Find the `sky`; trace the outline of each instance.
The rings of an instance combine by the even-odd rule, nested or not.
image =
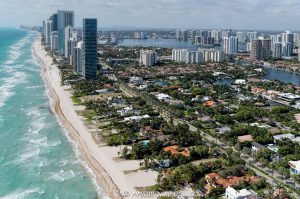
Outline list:
[[[165,28],[210,29],[214,28],[219,29],[232,29],[283,30],[287,29],[296,30],[300,30],[300,1],[298,0],[0,0],[0,26],[5,27],[16,27],[20,24],[29,25],[40,25],[42,20],[47,18],[59,9],[74,10],[76,23],[77,28],[82,26],[82,18],[87,17],[94,17],[98,18],[100,30],[103,27],[134,27]]]

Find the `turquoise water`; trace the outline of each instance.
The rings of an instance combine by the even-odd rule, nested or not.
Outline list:
[[[83,166],[84,164],[78,159],[75,144],[73,148],[50,109],[50,102],[44,87],[44,83],[40,76],[40,65],[33,56],[31,47],[37,33],[22,30],[12,29],[0,29],[0,199],[53,199],[57,198],[64,199],[82,199],[97,198],[97,192],[103,192],[94,184],[91,176]]]

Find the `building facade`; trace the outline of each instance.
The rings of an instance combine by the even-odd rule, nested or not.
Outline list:
[[[88,18],[84,18],[86,19],[83,19],[83,37],[82,58],[82,73],[85,79],[96,79],[97,77],[97,66],[98,62],[97,51],[97,19]]]
[[[140,64],[145,66],[147,67],[154,66],[157,62],[157,55],[156,51],[152,50],[141,50],[140,53]]]
[[[270,58],[271,56],[271,40],[269,39],[267,39],[260,37],[258,39],[254,40],[251,41],[251,45],[250,58],[253,60],[266,60]]]
[[[74,27],[74,12],[72,11],[67,11],[59,10],[57,13],[57,21],[58,39],[58,52],[63,55],[65,50],[65,29],[67,26]]]
[[[237,54],[238,52],[238,41],[239,43],[238,37],[230,36],[232,37],[225,37],[223,38],[224,42],[224,52],[227,54]]]

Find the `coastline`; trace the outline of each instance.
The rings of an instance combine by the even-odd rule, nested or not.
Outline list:
[[[80,157],[86,162],[93,173],[96,177],[97,184],[101,186],[105,191],[107,195],[111,198],[122,198],[120,192],[119,188],[115,185],[110,176],[107,172],[95,159],[92,155],[87,146],[81,138],[79,133],[65,115],[61,107],[62,105],[60,98],[58,95],[57,90],[53,84],[50,77],[51,75],[49,70],[51,66],[45,59],[47,55],[40,43],[40,37],[37,37],[33,45],[33,55],[37,58],[41,65],[41,75],[45,83],[46,89],[50,98],[51,98],[52,104],[51,108],[55,115],[59,120],[59,121],[66,130],[70,138],[77,144],[80,151]],[[59,70],[53,71],[59,75]]]
[[[40,37],[38,35],[32,47],[33,54],[41,64],[41,75],[44,80],[45,84],[51,103],[52,110],[57,117],[63,128],[66,129],[67,136],[78,145],[78,148],[80,152],[80,159],[84,160],[95,176],[97,184],[104,189],[106,195],[111,198],[136,198],[137,191],[136,187],[145,187],[155,185],[158,174],[156,171],[136,171],[139,169],[141,161],[137,160],[116,161],[115,159],[119,157],[119,153],[120,147],[100,146],[97,145],[88,129],[85,125],[81,118],[76,112],[76,108],[71,99],[71,93],[67,90],[67,86],[60,86],[60,76],[58,67],[52,64],[52,59],[47,53],[41,44]],[[134,171],[128,173],[124,171]]]

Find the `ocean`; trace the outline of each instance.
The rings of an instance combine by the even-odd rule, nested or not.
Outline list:
[[[99,193],[100,198],[106,198],[101,189],[96,184],[93,176],[85,165],[79,158],[79,153],[75,144],[69,139],[50,109],[50,102],[42,79],[40,75],[41,71],[40,65],[32,54],[32,44],[36,37],[36,33],[30,31],[15,29],[6,29],[2,28],[0,31],[0,199],[91,199],[95,199]]]

